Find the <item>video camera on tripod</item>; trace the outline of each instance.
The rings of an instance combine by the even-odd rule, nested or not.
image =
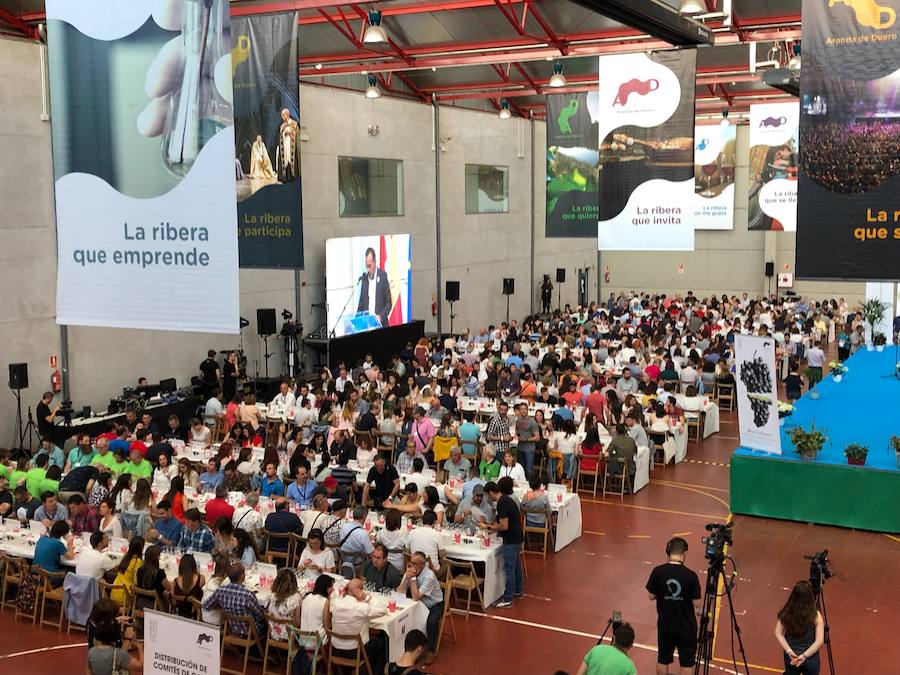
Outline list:
[[[810,564],[809,581],[815,591],[819,590],[826,580],[832,577],[833,573],[829,567],[828,550],[826,549],[811,556],[804,556],[804,559],[810,560]]]
[[[715,560],[724,556],[724,547],[727,545],[733,545],[733,532],[731,523],[719,524],[721,523],[710,523],[705,526],[706,531],[710,533],[709,536],[701,538],[701,543],[705,544],[705,558],[710,561]]]

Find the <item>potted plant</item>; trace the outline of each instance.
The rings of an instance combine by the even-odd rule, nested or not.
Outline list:
[[[883,321],[888,309],[888,305],[878,298],[870,298],[861,304],[860,306],[863,317],[870,327],[869,340],[867,343],[867,350],[873,351],[873,340],[875,333],[875,327]]]
[[[875,350],[878,352],[882,352],[887,341],[886,335],[881,332],[876,332],[873,338],[873,342],[875,346]]]
[[[816,429],[813,422],[808,431],[798,426],[791,429],[788,433],[790,439],[796,450],[802,459],[814,460],[828,438],[821,431]]]
[[[832,375],[835,382],[840,383],[844,374],[850,369],[840,361],[833,361],[829,363],[830,371]]]
[[[847,458],[848,464],[853,465],[864,465],[867,457],[868,450],[867,446],[862,445],[858,443],[850,443],[845,448],[844,454]]]
[[[892,435],[890,438],[890,445],[894,452],[898,463],[898,467],[900,467],[900,436]]]
[[[784,427],[786,418],[791,416],[795,409],[793,405],[785,402],[779,401],[778,404],[778,409],[779,425]]]

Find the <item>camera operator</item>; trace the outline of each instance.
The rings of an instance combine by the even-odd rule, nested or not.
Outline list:
[[[611,645],[598,644],[587,653],[576,675],[637,675],[636,667],[627,655],[633,645],[635,636],[633,628],[627,623],[622,623],[615,628]]]
[[[669,561],[654,568],[646,585],[650,600],[656,602],[658,618],[658,655],[656,671],[657,675],[668,675],[668,665],[674,661],[674,649],[678,650],[681,673],[687,675],[693,671],[697,646],[697,613],[702,596],[700,583],[697,574],[685,566],[685,556],[689,546],[683,538],[676,537],[667,542],[666,551]]]

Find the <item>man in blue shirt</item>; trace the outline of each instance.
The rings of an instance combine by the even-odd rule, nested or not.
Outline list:
[[[147,533],[147,540],[154,541],[164,546],[175,546],[180,540],[183,526],[179,520],[172,516],[171,511],[171,503],[167,500],[163,499],[157,505],[157,514],[153,526]]]
[[[202,516],[199,510],[195,508],[190,508],[185,513],[185,524],[181,531],[177,545],[178,548],[184,551],[188,551],[208,553],[212,551],[214,546],[214,538],[211,529],[202,523]]]
[[[64,507],[60,506],[55,492],[47,491],[41,495],[42,505],[35,510],[34,519],[50,528],[54,523],[67,520],[68,514],[68,510]]]
[[[340,526],[340,550],[343,560],[352,564],[362,564],[366,558],[373,550],[373,544],[365,528],[365,523],[367,516],[367,511],[364,507],[356,506],[353,511],[353,521]]]
[[[33,560],[33,565],[52,573],[60,572],[60,559],[71,560],[75,559],[74,538],[70,533],[68,524],[64,521],[54,522],[48,535],[41,536],[36,545]],[[53,579],[54,586],[62,585],[62,579],[57,580]],[[66,537],[66,542],[61,541],[62,537]]]
[[[474,412],[468,411],[463,413],[465,421],[458,429],[458,437],[460,441],[460,446],[464,454],[471,455],[477,455],[477,441],[480,439],[481,433],[480,427],[474,423]]]
[[[316,487],[315,481],[309,478],[309,468],[307,464],[302,463],[297,466],[296,479],[287,489],[287,497],[305,508],[311,504],[313,493]]]
[[[202,473],[199,477],[201,491],[206,492],[214,492],[216,487],[223,482],[224,477],[220,469],[220,461],[216,458],[211,458],[208,463],[207,471]]]
[[[299,517],[295,514],[288,511],[288,501],[283,497],[278,497],[275,502],[275,510],[266,517],[264,524],[264,528],[266,532],[278,534],[293,533],[301,533],[303,529],[303,525]],[[283,539],[271,538],[268,543],[269,550],[280,551],[287,551],[287,544]]]
[[[266,465],[265,473],[260,482],[260,496],[269,497],[283,497],[285,494],[285,487],[283,482],[277,475],[277,468],[275,464],[271,462]]]
[[[53,465],[58,466],[62,471],[65,467],[65,455],[62,449],[55,445],[52,439],[48,437],[42,440],[41,449],[35,455],[35,459],[41,455],[48,455],[48,468]]]

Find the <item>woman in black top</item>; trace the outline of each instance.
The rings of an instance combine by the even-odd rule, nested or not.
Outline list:
[[[795,585],[785,605],[778,614],[775,631],[776,638],[784,651],[785,675],[818,675],[820,668],[820,659],[818,651],[824,642],[824,622],[822,616],[816,609],[815,595],[809,581],[799,581]]]
[[[160,567],[160,547],[155,545],[149,547],[144,553],[144,561],[142,566],[138,571],[136,577],[136,584],[138,588],[145,590],[150,590],[155,591],[160,602],[165,603],[165,597],[171,590],[171,584],[166,578],[165,572]],[[142,609],[146,607],[138,607]]]
[[[199,571],[193,554],[185,554],[179,563],[178,578],[174,581],[173,596],[173,608],[179,616],[191,618],[193,614],[193,608],[189,598],[200,600],[204,594],[202,590],[205,580]]]
[[[239,362],[236,352],[230,352],[224,364],[222,372],[223,376],[223,397],[225,401],[230,401],[234,398],[236,391],[238,379],[241,375]]]
[[[799,364],[795,359],[791,359],[789,367],[789,373],[785,380],[786,396],[789,402],[793,402],[802,396],[803,381],[799,373]]]

